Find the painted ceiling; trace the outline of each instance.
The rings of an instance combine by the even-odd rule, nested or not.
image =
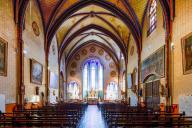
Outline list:
[[[72,6],[76,3],[80,1],[81,0],[38,0],[39,3],[42,10],[43,16],[45,23],[46,27],[49,23],[49,21],[51,18],[53,22],[59,18],[63,13],[66,10]],[[146,5],[148,0],[105,0],[108,2],[113,4],[117,7],[124,11],[127,15],[131,16],[133,14],[131,13],[135,13],[135,14],[137,17],[139,19],[142,19]],[[89,8],[85,8],[84,11],[88,11],[91,9]],[[99,8],[96,8],[95,11],[103,11],[103,9],[99,10],[96,10]],[[134,10],[134,12],[133,12],[129,11],[132,10]],[[52,17],[54,14],[54,18]],[[88,1],[90,0],[86,0]]]
[[[61,59],[64,52],[68,57],[78,48],[82,47],[88,42],[92,41],[107,47],[114,52],[114,55],[120,58],[121,52],[125,57],[127,50],[130,36],[134,37],[136,44],[140,40],[135,40],[141,36],[141,32],[142,20],[146,11],[149,0],[36,0],[39,7],[41,13],[44,26],[45,34],[48,38],[48,42],[51,42],[55,34],[56,36],[58,44],[59,56]]]

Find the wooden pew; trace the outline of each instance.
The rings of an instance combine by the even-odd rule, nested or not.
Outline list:
[[[11,127],[20,126],[31,126],[29,127],[35,126],[42,127],[46,126],[55,127],[76,127],[78,124],[87,106],[87,104],[75,104],[69,103],[71,104],[61,104],[53,106],[46,106],[39,109],[19,110],[18,109],[16,110],[12,113],[4,113],[0,114],[0,127],[3,126],[13,126]]]
[[[192,126],[192,117],[186,117],[184,113],[180,114],[175,114],[166,112],[156,111],[150,110],[152,109],[137,107],[131,107],[124,104],[104,103],[102,104],[98,104],[99,107],[102,112],[103,116],[107,123],[109,127],[121,127],[140,126],[146,127],[155,126],[153,127],[162,126],[166,127],[177,126]]]

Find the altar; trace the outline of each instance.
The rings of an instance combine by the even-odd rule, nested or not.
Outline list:
[[[88,97],[87,102],[89,105],[96,105],[98,102],[98,98],[94,97],[96,98],[92,97]]]
[[[98,92],[92,88],[89,93],[88,96],[87,100],[88,104],[95,105],[98,103]]]

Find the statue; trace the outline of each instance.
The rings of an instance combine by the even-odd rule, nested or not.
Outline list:
[[[93,88],[91,88],[90,95],[90,97],[95,97],[95,90],[94,92]]]

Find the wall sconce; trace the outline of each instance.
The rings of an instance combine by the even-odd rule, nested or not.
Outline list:
[[[171,49],[174,50],[175,46],[174,48],[174,44],[175,43],[171,42]]]

